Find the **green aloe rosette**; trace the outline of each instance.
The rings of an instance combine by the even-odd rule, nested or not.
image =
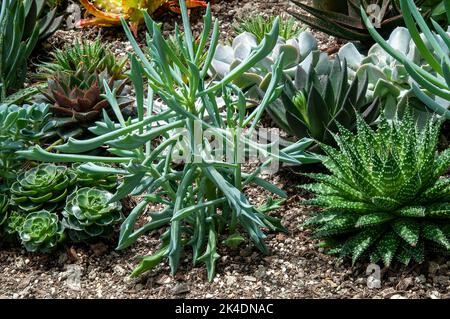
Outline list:
[[[307,224],[315,227],[315,236],[323,240],[324,246],[329,247],[331,253],[339,254],[342,258],[351,257],[354,264],[358,259],[368,258],[372,262],[382,262],[388,267],[395,259],[406,265],[412,261],[423,262],[427,253],[431,251],[437,251],[447,255],[450,250],[450,179],[444,175],[450,167],[450,148],[439,154],[436,147],[442,122],[429,119],[423,129],[419,128],[410,110],[401,121],[397,120],[390,122],[382,115],[377,130],[370,128],[358,114],[357,119],[358,134],[353,134],[341,126],[339,135],[334,135],[339,149],[326,146],[322,146],[328,157],[324,164],[332,174],[309,174],[317,183],[302,186],[318,195],[314,199],[303,202],[327,209],[308,219]]]
[[[57,215],[44,210],[35,212],[28,215],[19,230],[19,236],[23,246],[30,252],[40,252],[47,253],[53,250],[63,238],[63,233],[64,229]]]
[[[63,221],[63,225],[68,229],[68,233],[71,239],[75,241],[85,241],[94,237],[107,237],[112,233],[114,225],[122,221],[123,216],[121,211],[122,207],[120,202],[109,202],[114,195],[107,191],[94,188],[81,188],[70,195],[67,199],[65,207],[62,213],[64,217]]]
[[[59,166],[48,164],[42,164],[37,167],[24,172],[18,176],[17,181],[11,186],[12,199],[15,205],[23,212],[29,213],[44,209],[52,213],[59,206],[63,204],[65,199],[72,189],[76,181],[76,176],[71,170],[64,166]]]

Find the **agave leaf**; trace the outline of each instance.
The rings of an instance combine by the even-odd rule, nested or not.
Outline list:
[[[346,15],[338,12],[329,11],[325,10],[317,9],[313,7],[307,5],[297,0],[291,1],[302,9],[314,16],[320,19],[328,18],[335,21],[354,28],[360,28],[364,27],[360,20],[357,16]]]
[[[365,42],[370,40],[370,36],[366,34],[361,32],[343,27],[336,23],[332,21],[325,18],[324,20],[311,18],[311,17],[299,15],[297,13],[291,12],[292,15],[301,21],[307,24],[320,31],[327,33],[332,33],[334,36],[345,39],[352,39],[358,41]]]

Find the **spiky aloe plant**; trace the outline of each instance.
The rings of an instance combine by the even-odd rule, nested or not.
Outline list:
[[[47,0],[24,0],[25,6],[27,28],[27,32],[31,31],[30,26],[37,25],[39,29],[39,39],[42,40],[47,38],[57,31],[57,30],[61,24],[64,17],[63,15],[58,15],[58,8]],[[30,33],[25,33],[22,37],[27,37]]]
[[[274,21],[278,17],[274,16],[264,17],[260,15],[252,15],[252,16],[240,19],[239,19],[232,25],[234,32],[238,35],[245,32],[248,32],[254,35],[259,43],[264,39],[264,35],[272,29]],[[286,40],[295,38],[299,36],[301,32],[305,31],[305,27],[300,26],[293,17],[279,17],[280,24],[279,29],[279,37],[280,37]]]
[[[89,42],[85,40],[77,41],[73,44],[66,45],[63,49],[59,49],[52,53],[52,61],[40,64],[36,76],[39,79],[46,79],[53,76],[55,72],[61,72],[74,74],[83,66],[87,72],[92,74],[96,72],[100,73],[105,70],[112,77],[116,79],[123,78],[124,67],[127,62],[126,58],[119,59],[114,55],[110,49],[110,46],[106,45],[106,47],[99,37],[95,42]]]
[[[369,256],[372,262],[382,261],[388,267],[395,258],[406,265],[413,259],[417,262],[423,262],[427,250],[437,248],[446,251],[450,251],[450,178],[442,176],[450,166],[450,148],[438,155],[436,151],[438,136],[442,121],[429,120],[423,130],[418,129],[411,113],[407,113],[403,120],[390,123],[383,117],[377,130],[373,130],[358,116],[358,133],[354,135],[343,127],[335,137],[339,150],[325,145],[321,146],[329,157],[325,164],[332,174],[310,174],[319,183],[302,186],[306,189],[316,193],[316,198],[306,202],[327,209],[312,217],[306,224],[317,226],[315,236],[324,239],[324,244],[342,257],[351,256],[353,263],[364,256]]]
[[[17,92],[24,84],[27,67],[27,60],[37,44],[38,40],[47,37],[57,30],[62,20],[62,17],[56,17],[56,9],[50,11],[46,11],[44,0],[2,0],[0,14],[0,102],[12,104],[38,91],[34,87],[24,91]]]
[[[27,65],[26,62],[38,40],[39,34],[39,27],[33,26],[31,36],[22,41],[22,35],[29,26],[26,25],[25,12],[25,5],[22,1],[16,0],[3,0],[1,4],[0,19],[0,94],[0,101],[4,101],[9,94],[15,89],[23,87]]]

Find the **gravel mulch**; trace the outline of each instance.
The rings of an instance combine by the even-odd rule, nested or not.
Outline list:
[[[289,230],[289,234],[272,234],[267,237],[267,242],[272,254],[264,257],[250,244],[233,250],[221,248],[216,277],[212,283],[208,283],[204,266],[192,268],[190,251],[183,258],[178,273],[173,277],[169,275],[169,268],[166,262],[135,280],[127,276],[137,264],[140,256],[146,255],[158,248],[159,231],[141,237],[135,245],[124,251],[113,251],[113,244],[103,243],[92,246],[73,246],[52,255],[31,255],[19,249],[0,250],[0,298],[217,298],[434,298],[450,298],[450,261],[438,259],[416,266],[381,270],[381,288],[371,288],[367,286],[366,264],[358,264],[353,267],[347,263],[339,264],[334,257],[326,255],[311,238],[309,231],[301,229],[301,225],[309,215],[314,213],[313,209],[299,205],[300,201],[309,195],[300,192],[296,186],[303,181],[290,171],[284,171],[269,179],[289,193],[289,200],[283,208],[276,211],[272,214],[283,219],[283,225]],[[256,188],[245,190],[254,204],[263,203],[269,195]]]
[[[272,254],[268,256],[261,255],[251,244],[234,250],[220,248],[216,279],[211,283],[207,283],[205,267],[192,268],[190,251],[184,256],[177,275],[170,277],[168,263],[163,263],[152,271],[136,279],[130,279],[128,275],[139,262],[139,258],[156,250],[159,244],[159,231],[141,237],[135,245],[124,251],[114,251],[114,243],[101,243],[93,246],[77,245],[63,249],[51,255],[31,255],[20,249],[0,249],[0,298],[226,298],[445,298],[450,298],[450,260],[436,259],[426,263],[406,268],[381,269],[381,288],[367,288],[366,264],[358,264],[353,267],[349,263],[339,264],[334,257],[326,255],[311,237],[310,231],[302,229],[301,225],[314,210],[310,207],[301,206],[299,202],[308,196],[296,187],[303,180],[291,171],[286,170],[267,178],[288,192],[289,200],[283,208],[272,213],[283,219],[283,224],[288,230],[289,234],[270,234],[266,240]],[[281,13],[289,6],[288,1],[274,0],[224,0],[213,4],[213,13],[221,22],[222,40],[232,34],[231,27],[234,18],[255,12],[267,15]],[[122,33],[115,29],[90,28],[81,30],[59,31],[43,46],[45,50],[60,47],[64,44],[79,39],[93,39],[99,34],[112,45],[117,54],[123,55],[132,50]],[[321,49],[325,50],[343,44],[335,39],[319,32],[314,32],[319,41]],[[268,195],[259,188],[245,190],[253,204],[263,203]],[[170,32],[173,28],[173,21],[181,21],[175,14],[164,14],[163,30]],[[193,12],[194,30],[201,29],[200,14]]]

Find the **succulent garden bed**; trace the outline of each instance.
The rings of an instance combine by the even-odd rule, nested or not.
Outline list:
[[[450,185],[449,180],[450,30],[443,1],[390,0],[383,17],[360,13],[357,0],[346,0],[347,19],[314,9],[318,1],[246,0],[212,0],[209,9],[203,1],[186,2],[137,10],[116,8],[105,17],[84,1],[5,0],[2,4],[1,27],[0,179],[0,298],[450,298]],[[280,145],[252,139],[252,132],[276,132]],[[213,157],[218,138],[231,150],[232,158]],[[239,162],[239,145],[264,156]],[[195,141],[198,130],[212,134]],[[378,1],[361,1],[365,8]],[[280,166],[274,171],[265,171],[275,163]],[[84,28],[72,28],[77,21]]]

